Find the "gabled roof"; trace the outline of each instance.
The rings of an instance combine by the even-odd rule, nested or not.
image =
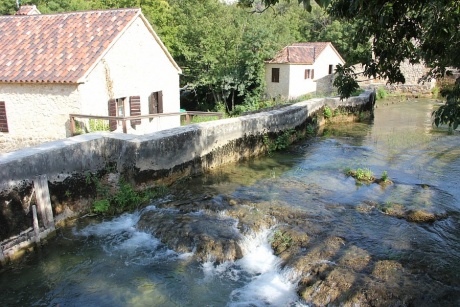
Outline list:
[[[330,42],[309,42],[305,43],[295,43],[289,46],[284,47],[274,58],[265,63],[278,64],[305,64],[309,65],[313,64],[321,53],[329,46],[335,51],[340,59],[345,62],[338,52]]]
[[[79,83],[103,56],[118,38],[136,18],[140,16],[154,37],[163,49],[176,68],[180,72],[179,68],[170,55],[142,14],[140,9],[119,9],[115,10],[87,11],[45,15],[7,16],[0,16],[0,82]]]
[[[19,10],[14,14],[19,15],[26,15],[41,14],[39,10],[37,9],[35,5],[24,5],[19,8]]]

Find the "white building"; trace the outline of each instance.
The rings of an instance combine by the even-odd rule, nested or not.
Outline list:
[[[313,42],[311,43],[296,43],[284,48],[272,59],[265,63],[267,94],[271,97],[295,98],[313,92],[329,92],[332,88],[332,77],[337,64],[342,64],[346,63],[330,42]]]
[[[181,70],[139,9],[119,9],[115,10],[89,11],[44,15],[39,14],[6,16],[0,16],[0,138],[54,140],[70,136],[69,123],[69,113],[106,116],[135,115],[159,113],[179,112],[179,77]],[[143,133],[179,126],[180,122],[179,116],[132,121],[129,125],[130,132]],[[111,130],[119,129],[117,121],[111,121]]]

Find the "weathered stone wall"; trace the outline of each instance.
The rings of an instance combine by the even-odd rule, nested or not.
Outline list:
[[[44,84],[2,83],[0,86],[0,101],[4,101],[6,105],[6,113],[8,121],[9,133],[0,133],[4,140],[8,139],[12,141],[19,140],[26,138],[32,139],[58,139],[68,137],[69,125],[69,113],[78,113],[80,109],[79,93],[75,84]]]
[[[400,65],[401,71],[402,72],[406,80],[405,84],[388,84],[386,80],[378,78],[374,79],[370,79],[361,75],[359,75],[357,79],[361,88],[366,89],[373,89],[381,87],[385,88],[388,92],[395,93],[424,94],[429,95],[436,84],[436,80],[433,80],[425,82],[421,82],[421,79],[427,71],[426,65],[420,64],[410,64],[407,60]],[[357,74],[364,71],[362,65],[355,65],[354,69]]]
[[[335,90],[335,93],[337,89],[333,86],[333,80],[334,75],[332,74],[330,75],[324,76],[324,77],[317,80],[316,81],[316,92],[319,94],[324,94],[329,95],[333,93]]]
[[[326,105],[334,109],[340,106],[358,111],[366,109],[372,111],[373,105],[371,93],[367,92],[359,96],[342,101],[337,98],[318,98],[294,104],[280,109],[239,117],[175,128],[141,136],[112,133],[93,133],[47,143],[37,147],[0,155],[0,241],[30,228],[32,222],[31,207],[33,203],[33,180],[40,175],[47,175],[53,210],[57,219],[80,213],[88,209],[95,194],[95,185],[87,181],[88,174],[106,175],[110,173],[121,176],[137,186],[154,184],[156,180],[171,181],[178,177],[198,173],[221,164],[232,162],[259,155],[266,150],[263,140],[263,135],[280,133],[289,129],[299,129],[317,112]]]

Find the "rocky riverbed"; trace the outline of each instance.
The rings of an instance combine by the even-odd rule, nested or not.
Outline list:
[[[194,257],[203,262],[212,260],[217,264],[227,261],[234,261],[243,257],[242,239],[249,234],[268,228],[273,229],[270,241],[273,251],[282,261],[282,267],[294,269],[298,278],[297,289],[299,297],[309,304],[316,306],[420,306],[437,304],[448,305],[452,303],[450,295],[459,291],[458,286],[447,286],[436,281],[440,277],[402,260],[397,250],[383,254],[379,247],[364,248],[350,233],[350,237],[335,229],[337,212],[344,216],[379,216],[379,218],[397,220],[404,217],[391,215],[373,202],[356,206],[348,206],[318,201],[317,206],[325,207],[331,214],[316,214],[311,211],[291,206],[284,201],[252,201],[224,196],[213,197],[205,195],[195,196],[188,195],[179,200],[158,204],[154,210],[149,210],[142,215],[137,225],[140,230],[148,232],[158,238],[171,249],[180,252],[194,252]],[[428,223],[437,218],[446,218],[445,214],[438,216],[430,213],[419,214],[432,218],[419,220],[406,218],[405,223]],[[311,189],[311,186],[289,181],[289,190]],[[268,180],[265,184],[269,186],[275,183]],[[316,188],[318,194],[325,193]]]

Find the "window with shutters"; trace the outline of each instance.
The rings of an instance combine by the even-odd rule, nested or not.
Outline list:
[[[313,79],[314,77],[314,69],[305,69],[304,78],[305,79]]]
[[[9,132],[7,118],[5,102],[4,101],[0,101],[0,132],[8,133]]]
[[[154,114],[163,113],[163,95],[162,91],[157,91],[159,92],[154,92],[150,95],[149,100],[149,114]],[[150,121],[154,120],[152,119],[154,118],[150,118]]]
[[[331,65],[333,64],[329,65],[328,74],[332,74],[333,72],[333,65]]]
[[[272,68],[272,79],[271,79],[273,83],[279,83],[280,72],[280,68]]]
[[[110,99],[108,103],[108,112],[109,116],[120,117],[124,117],[125,115],[125,98],[118,98],[116,99]],[[118,125],[122,125],[122,121],[110,120],[109,119],[109,123],[110,131],[114,131],[116,130]]]

